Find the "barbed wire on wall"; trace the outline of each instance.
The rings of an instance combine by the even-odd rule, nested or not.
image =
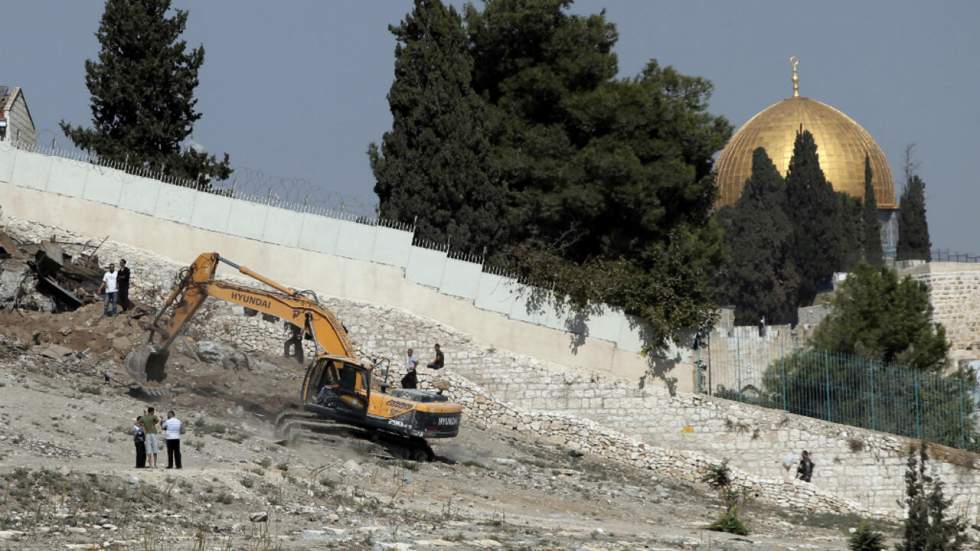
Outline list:
[[[33,143],[22,141],[11,142],[14,147],[22,150],[118,170],[134,175],[197,191],[298,212],[318,215],[366,225],[384,227],[413,233],[412,245],[446,253],[447,257],[481,265],[481,271],[527,283],[517,274],[505,269],[486,264],[486,249],[479,253],[452,248],[452,240],[442,243],[420,237],[416,231],[415,224],[383,218],[376,214],[377,209],[372,203],[317,185],[308,179],[275,176],[250,167],[235,167],[230,180],[213,182],[177,178],[160,171],[155,171],[141,165],[104,159],[76,147],[69,141],[59,139],[51,129],[38,132],[39,139]]]
[[[373,201],[327,188],[304,178],[275,176],[250,167],[234,166],[232,177],[224,181],[198,181],[170,176],[162,171],[149,169],[144,164],[105,160],[78,148],[68,140],[60,138],[56,131],[44,129],[37,132],[36,142],[17,141],[11,143],[19,149],[120,170],[127,173],[205,192],[291,210],[319,214],[369,224],[411,231],[411,226],[402,222],[385,220],[376,216],[377,208]]]

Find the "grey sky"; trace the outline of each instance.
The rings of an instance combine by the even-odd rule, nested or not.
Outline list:
[[[801,94],[829,103],[852,116],[880,142],[899,181],[905,144],[916,142],[921,174],[927,183],[929,218],[934,246],[979,253],[980,158],[980,2],[840,1],[807,2],[767,1],[739,2],[578,0],[572,10],[583,14],[604,8],[621,33],[618,48],[621,75],[635,75],[650,57],[716,83],[711,110],[728,117],[736,127],[757,111],[791,93],[788,56],[800,56]],[[233,164],[274,176],[305,179],[362,210],[375,202],[365,148],[391,125],[385,97],[391,80],[394,42],[386,26],[397,22],[411,6],[411,1],[332,0],[328,1],[175,0],[176,7],[191,9],[187,39],[192,46],[203,42],[207,53],[197,97],[204,116],[197,125],[193,139],[214,152],[230,152]],[[94,35],[104,3],[98,0],[34,0],[4,5],[3,52],[0,56],[0,84],[23,86],[42,142],[65,141],[56,127],[59,119],[88,124],[88,95],[83,78],[83,60],[94,57],[99,49]],[[239,170],[253,181],[256,173]]]

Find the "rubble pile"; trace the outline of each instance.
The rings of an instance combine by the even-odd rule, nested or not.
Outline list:
[[[0,229],[0,308],[33,310],[52,313],[70,311],[99,300],[97,293],[101,280],[102,272],[96,252],[102,243],[63,243],[53,238],[36,243],[21,243]],[[81,246],[83,253],[73,256],[65,251],[64,244]]]

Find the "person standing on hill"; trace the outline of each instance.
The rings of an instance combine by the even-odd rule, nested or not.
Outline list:
[[[797,470],[797,478],[805,482],[811,482],[812,475],[814,467],[814,464],[811,459],[808,451],[804,450]]]
[[[284,344],[284,357],[294,356],[298,363],[302,365],[304,361],[303,340],[303,330],[298,326],[289,322],[284,322],[284,327],[289,333],[289,337]]]
[[[136,468],[146,468],[146,463],[145,430],[144,430],[141,418],[138,416],[132,429],[136,455]]]
[[[151,405],[141,419],[145,433],[145,445],[149,468],[155,468],[157,465],[157,455],[160,450],[158,435],[158,426],[161,420],[154,413],[154,409]]]
[[[130,274],[130,270],[125,259],[120,259],[120,267],[117,273],[118,303],[123,311],[126,311],[132,307],[129,301]]]
[[[402,388],[409,389],[413,389],[417,388],[418,381],[416,367],[417,369],[418,361],[416,357],[415,357],[413,349],[410,348],[407,350],[405,363],[406,373],[401,382]]]
[[[118,290],[117,279],[118,274],[114,264],[109,264],[108,269],[104,274],[102,281],[98,291],[101,295],[104,291],[104,315],[113,316],[116,314],[116,307]]]
[[[167,469],[182,469],[181,453],[180,446],[180,436],[184,431],[182,422],[175,417],[175,413],[172,410],[167,413],[167,420],[162,423],[161,426],[165,433],[165,439],[167,451],[168,464]]]

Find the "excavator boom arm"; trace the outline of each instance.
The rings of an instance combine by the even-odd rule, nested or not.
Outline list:
[[[212,253],[201,253],[191,266],[181,272],[181,277],[154,318],[148,342],[154,347],[146,355],[155,355],[165,363],[166,351],[208,297],[232,303],[276,317],[303,329],[304,334],[310,334],[321,350],[333,355],[354,358],[355,353],[346,330],[333,313],[311,298],[249,269]],[[274,291],[256,288],[215,279],[218,262],[230,265],[241,273],[275,289]],[[162,365],[157,365],[151,372],[149,358],[137,358],[127,367],[134,376],[142,378],[144,373],[152,379],[163,379]]]

